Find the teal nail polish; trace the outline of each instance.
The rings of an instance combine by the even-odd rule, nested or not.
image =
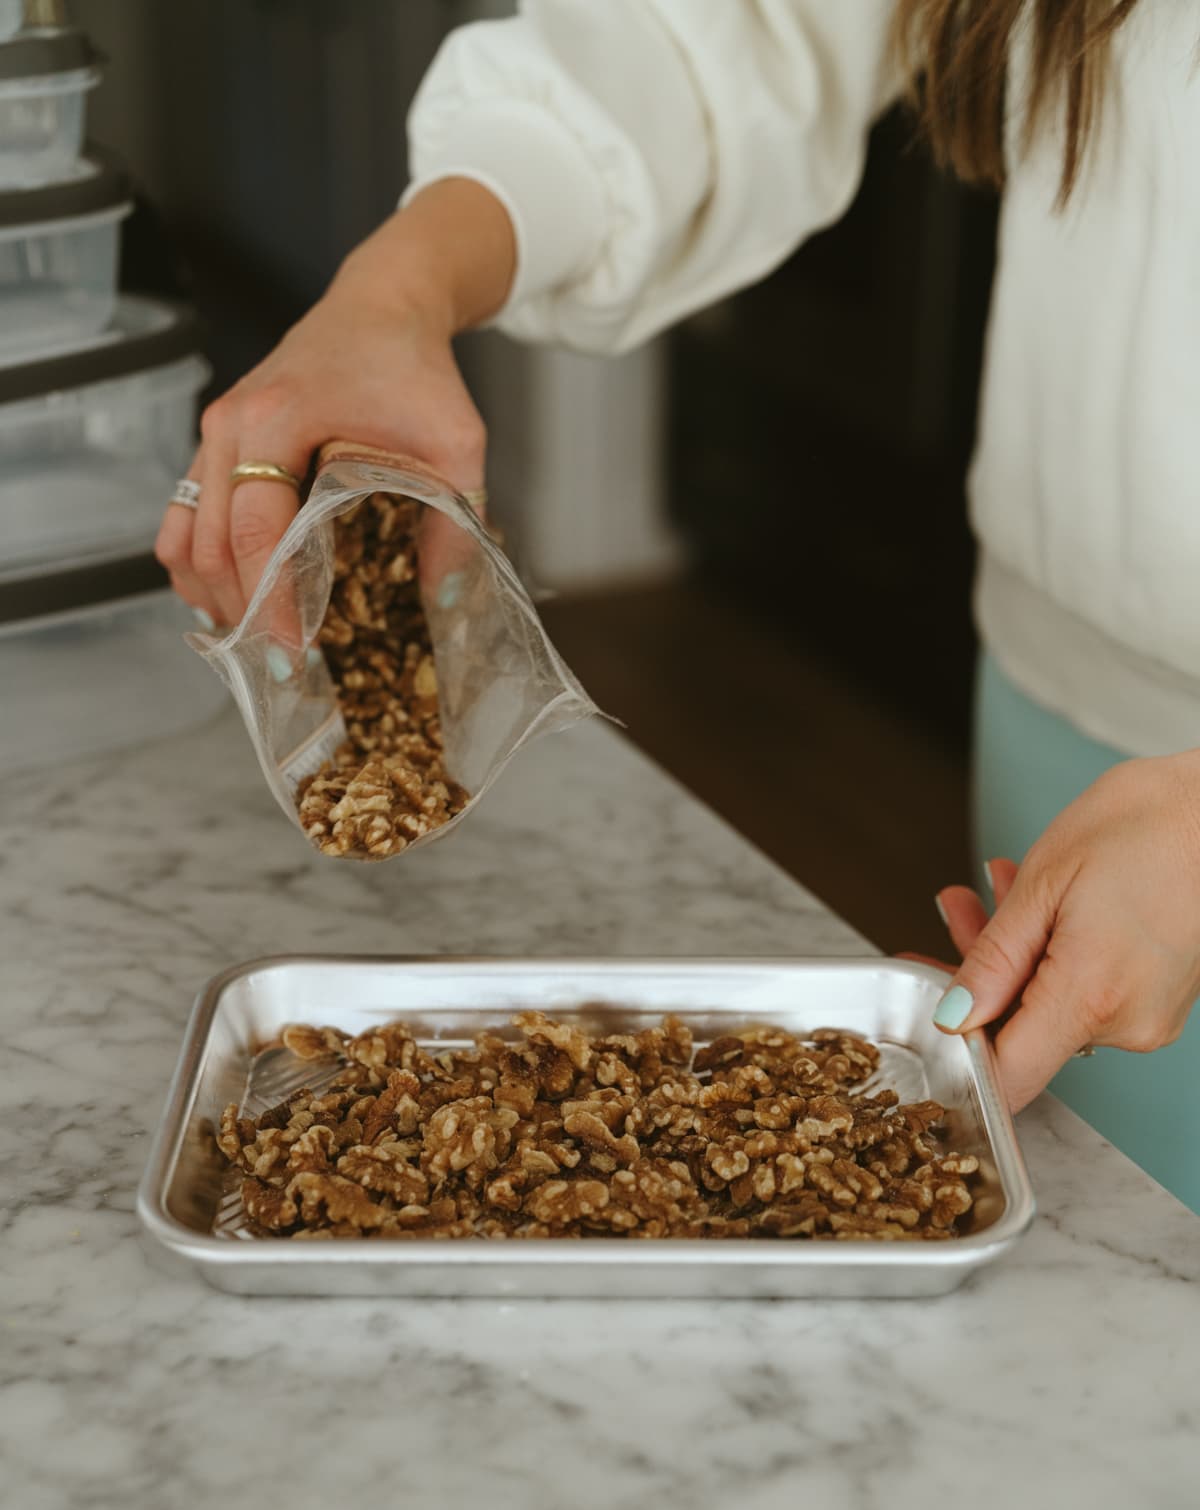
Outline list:
[[[212,633],[216,627],[215,621],[209,613],[200,608],[195,608],[193,612],[195,620],[205,632]]]
[[[447,574],[442,581],[439,588],[437,601],[439,606],[444,609],[451,609],[456,606],[460,599],[466,575],[461,571],[456,571]]]
[[[952,1030],[961,1027],[969,1015],[974,1005],[973,996],[966,988],[960,985],[954,985],[945,993],[934,1012],[933,1019],[938,1026]]]
[[[993,897],[995,896],[995,882],[990,861],[983,864],[983,870],[986,882],[990,890]]]
[[[306,652],[306,664],[311,670],[325,663],[323,654],[319,648],[315,646],[310,646]]]
[[[936,894],[934,899],[936,908],[943,924],[949,932],[950,925],[948,916],[940,895]]]
[[[291,661],[286,652],[279,645],[270,645],[266,653],[266,661],[269,672],[275,681],[281,684],[286,682],[293,676],[293,669]]]

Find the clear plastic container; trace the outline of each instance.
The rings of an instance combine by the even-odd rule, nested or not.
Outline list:
[[[183,474],[194,451],[197,395],[209,377],[210,367],[195,351],[197,332],[191,315],[165,302],[129,297],[121,299],[112,328],[86,347],[47,356],[31,363],[0,362],[0,582],[149,549],[176,479]]]
[[[95,53],[81,33],[74,31],[24,32],[0,43],[0,188],[41,186],[71,177],[78,166],[84,133],[86,94],[100,81],[100,71],[95,65]]]
[[[0,591],[0,696],[5,714],[0,721],[0,773],[51,765],[75,758],[137,745],[204,723],[225,704],[224,688],[186,647],[181,635],[192,620],[187,609],[170,590],[161,588],[37,616],[5,619],[4,598]]]
[[[23,0],[0,0],[0,39],[7,41],[23,27]]]
[[[102,330],[112,318],[116,299],[120,222],[132,209],[125,180],[117,171],[90,167],[72,180],[42,188],[0,191],[0,353],[31,352],[73,341],[85,341]]]

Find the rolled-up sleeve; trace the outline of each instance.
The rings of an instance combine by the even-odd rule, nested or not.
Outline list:
[[[409,119],[412,192],[448,175],[474,178],[495,193],[509,211],[517,241],[517,275],[508,301],[495,322],[514,335],[598,352],[627,350],[685,315],[765,275],[810,234],[840,216],[859,183],[869,123],[895,91],[888,48],[893,0],[526,0],[515,18],[461,27],[446,40],[418,92]]]

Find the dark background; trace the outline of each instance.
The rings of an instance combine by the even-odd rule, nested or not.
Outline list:
[[[996,224],[994,200],[948,183],[914,142],[912,122],[898,110],[876,125],[862,189],[841,224],[815,237],[766,282],[694,317],[666,339],[665,508],[683,540],[680,570],[650,585],[608,580],[547,605],[546,616],[562,650],[602,705],[626,720],[632,737],[884,948],[942,948],[931,891],[968,875],[966,811],[970,691],[975,645],[969,609],[973,553],[964,504]],[[124,286],[186,295],[201,309],[217,393],[259,359],[323,289],[345,252],[390,212],[405,181],[403,116],[446,27],[494,5],[422,0],[173,0],[73,0],[69,12],[109,53],[109,70],[91,109],[92,136],[124,159],[139,184],[139,208],[124,239]],[[503,395],[501,423],[510,424],[524,358],[493,337],[464,343],[463,363],[488,419],[488,393]],[[521,482],[510,477],[496,503],[507,530],[521,539]],[[533,450],[539,445],[537,414],[527,415]]]
[[[909,115],[898,108],[875,127],[861,191],[839,225],[815,237],[768,281],[686,324],[672,339],[672,505],[706,576],[720,575],[748,606],[763,605],[774,626],[820,644],[849,676],[954,742],[963,742],[974,645],[968,608],[974,549],[966,523],[964,480],[972,443],[995,232],[995,201],[948,183],[917,148]]]

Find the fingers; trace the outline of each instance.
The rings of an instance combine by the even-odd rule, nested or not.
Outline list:
[[[934,897],[940,915],[959,954],[965,956],[988,923],[989,914],[978,894],[969,887],[958,885],[944,888]],[[995,860],[986,867],[997,905],[1005,899],[1017,874],[1017,866],[1009,860]],[[933,966],[950,974],[954,974],[955,966],[928,955],[912,952],[901,952],[897,958]]]
[[[955,966],[949,963],[928,955],[913,951],[901,951],[894,957],[899,960],[908,961],[932,967],[947,974],[953,974]]]
[[[192,572],[215,603],[224,623],[239,623],[273,551],[298,509],[298,491],[286,482],[252,481],[235,484],[230,474],[240,462],[271,462],[302,478],[307,470],[310,452],[292,406],[278,387],[265,386],[232,391],[206,409],[201,423],[203,432],[201,498],[194,522]],[[272,626],[282,639],[298,643],[299,625],[290,593],[281,590],[279,604],[272,608]]]
[[[232,626],[240,621],[245,605],[229,539],[230,491],[229,474],[236,461],[236,448],[232,430],[225,423],[220,405],[227,400],[220,400],[205,411],[202,421],[202,466],[200,503],[196,511],[192,553],[192,569],[217,604],[219,621]]]
[[[201,488],[200,505],[191,521],[164,523],[163,553],[182,593],[225,624],[238,624],[259,584],[264,570],[300,503],[296,489],[281,481],[232,481],[230,473],[240,464],[265,461],[303,478],[315,448],[332,434],[351,434],[361,423],[366,443],[416,449],[402,431],[412,425],[435,436],[435,444],[419,448],[425,460],[464,494],[483,488],[486,428],[464,391],[450,352],[425,354],[418,410],[428,409],[434,418],[427,426],[408,414],[400,431],[391,436],[379,434],[378,401],[394,404],[394,389],[367,386],[357,401],[324,362],[315,367],[323,382],[321,417],[305,416],[302,399],[314,390],[312,356],[301,336],[302,326],[321,335],[308,316],[269,359],[204,411],[197,477]],[[423,551],[422,581],[431,601],[444,590],[451,597],[467,585],[478,546],[449,520],[432,516],[428,551]],[[298,646],[300,623],[291,583],[281,582],[277,598],[273,591],[265,622],[274,638]],[[436,402],[438,388],[449,396],[446,403]]]
[[[958,885],[944,888],[936,897],[938,908],[952,941],[960,956],[965,956],[987,924],[989,915],[978,895],[970,888]]]
[[[421,449],[422,458],[462,494],[476,493],[484,488],[487,434],[482,420],[469,404],[455,422],[436,437],[436,442]]]
[[[257,480],[237,483],[232,492],[230,510],[230,542],[243,600],[248,605],[274,550],[299,509],[299,490],[284,481]],[[302,479],[309,466],[308,450],[291,438],[250,435],[242,438],[239,447],[239,462],[270,461]],[[282,574],[267,602],[265,624],[272,638],[293,649],[299,649],[301,639],[300,618],[291,574]]]
[[[977,893],[964,886],[946,887],[938,896],[938,904],[952,939],[965,959],[935,1012],[935,1023],[946,1031],[965,1031],[1001,1017],[1020,994],[1021,1006],[1000,1029],[995,1039],[1000,1077],[1014,1112],[1034,1098],[1064,1063],[1087,1041],[1086,1029],[1071,1026],[1071,1017],[1057,1006],[1056,968],[1044,952],[1051,926],[1032,884],[1018,891],[1019,868],[1009,859],[994,859],[985,866],[997,907],[991,921]]]
[[[1090,1004],[1096,997],[1075,971],[1066,969],[1051,956],[1045,958],[1024,991],[1020,1007],[996,1035],[994,1042],[1000,1077],[1012,1111],[1019,1111],[1039,1094],[1063,1065],[1092,1039]],[[1105,987],[1098,987],[1101,998]]]
[[[192,556],[196,511],[178,504],[169,504],[165,510],[154,548],[156,557],[169,573],[172,585],[178,595],[196,611],[208,618],[204,628],[214,628],[219,620],[219,610],[215,599],[193,569]],[[186,474],[189,479],[198,480],[202,474],[201,454],[198,450]]]
[[[432,508],[426,508],[418,527],[417,560],[422,597],[427,607],[433,604],[446,611],[456,607],[476,570],[481,547],[462,527],[449,517]]]
[[[272,553],[298,510],[299,496],[294,488],[279,482],[240,483],[233,492],[230,523],[230,540],[244,602],[249,605]],[[287,570],[280,573],[268,597],[256,612],[255,622],[265,628],[273,640],[293,651],[300,649],[302,636],[293,575]],[[275,674],[285,678],[290,673],[292,661],[277,661]],[[252,495],[243,501],[242,493]]]
[[[1052,945],[1022,994],[1019,1008],[996,1034],[995,1043],[1001,1077],[1013,1110],[1019,1110],[1041,1092],[1063,1065],[1083,1048],[1100,1045],[1135,1053],[1150,1053],[1176,1040],[1185,1024],[1195,996],[1194,981],[1180,982],[1163,960],[1148,959],[1140,933],[1123,929],[1120,915],[1101,920],[1094,912],[1086,929],[1057,927]]]
[[[242,594],[247,603],[253,595],[272,552],[299,509],[299,490],[283,480],[239,481],[232,491],[230,511],[230,541]],[[297,423],[294,408],[277,390],[265,389],[243,402],[237,448],[237,464],[268,462],[283,468],[302,481],[308,470],[312,449]]]
[[[459,600],[479,551],[478,543],[450,518],[431,508],[424,511],[418,536],[418,569],[424,600],[445,609],[452,609]],[[463,424],[455,434],[428,455],[429,464],[466,497],[481,521],[485,515],[486,430],[477,415],[473,422]]]
[[[418,528],[417,541],[417,564],[422,597],[427,607],[432,604],[450,611],[458,604],[476,569],[481,548],[478,542],[452,518],[428,506],[423,512]],[[482,508],[473,502],[474,512],[482,518]]]
[[[1028,866],[1019,871],[993,917],[978,933],[965,952],[963,962],[934,1015],[935,1024],[947,1031],[966,1031],[998,1018],[1010,1007],[1035,972],[1050,936],[1058,901]],[[1005,886],[1005,876],[997,876],[998,885]]]
[[[955,946],[961,955],[965,956],[987,924],[989,913],[976,892],[966,886],[953,886],[942,889],[934,900]],[[996,905],[1003,903],[1014,883],[1018,868],[1014,862],[1006,859],[996,859],[986,866]]]
[[[298,491],[284,482],[255,481],[239,483],[231,493],[229,539],[242,597],[248,603],[256,588],[271,554],[299,509]],[[306,465],[306,459],[296,475],[302,476]],[[279,464],[294,470],[286,461]]]
[[[985,868],[997,908],[1003,903],[1015,882],[1018,872],[1018,865],[1008,858],[995,858],[985,864]]]

